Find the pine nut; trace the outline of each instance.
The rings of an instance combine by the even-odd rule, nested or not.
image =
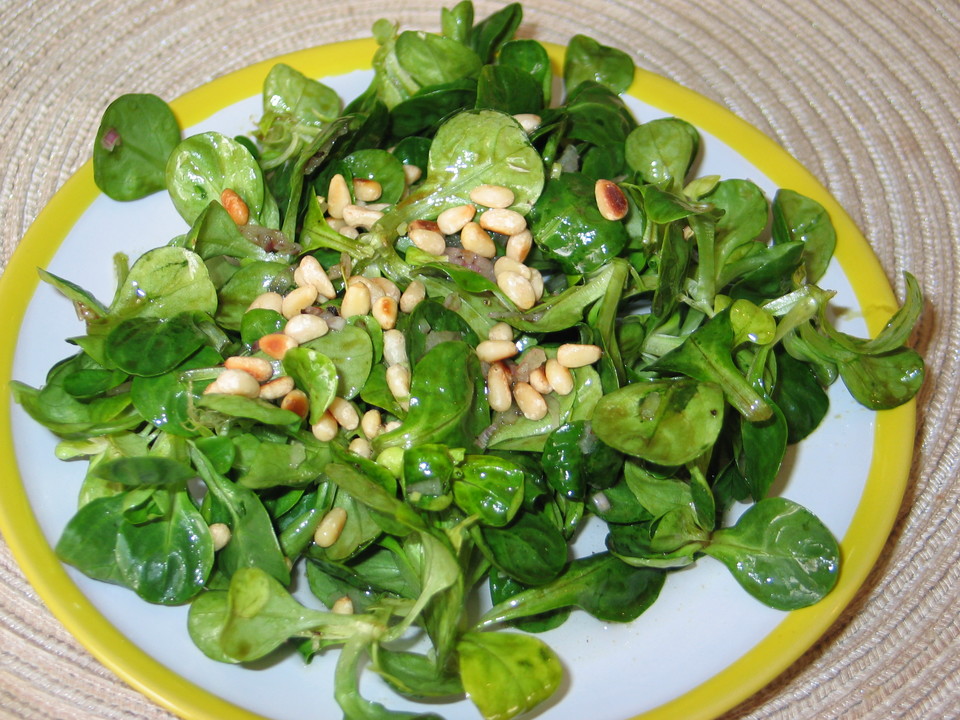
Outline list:
[[[498,322],[488,330],[488,340],[505,340],[513,342],[514,338],[514,332],[511,326],[504,322]]]
[[[205,389],[204,394],[219,394],[234,395],[253,398],[258,397],[260,385],[254,377],[243,370],[231,369],[225,369],[218,376],[216,380]]]
[[[410,282],[401,295],[399,302],[399,310],[405,313],[411,313],[419,303],[425,299],[426,295],[425,286],[420,282],[415,280]]]
[[[309,411],[309,397],[301,390],[297,389],[293,389],[282,398],[280,405],[281,409],[288,410],[298,415],[301,419],[306,418]]]
[[[220,550],[228,544],[232,536],[229,526],[223,523],[213,523],[208,526],[213,544],[213,548],[215,552]]]
[[[374,277],[369,279],[368,285],[372,285],[376,287],[385,295],[389,296],[399,303],[402,294],[400,290],[394,282],[388,278],[384,277]]]
[[[403,172],[406,184],[411,185],[418,181],[422,175],[422,171],[419,166],[408,164],[403,164]]]
[[[557,350],[556,358],[559,364],[567,368],[577,368],[593,364],[600,359],[602,352],[600,347],[596,345],[567,343],[560,346]]]
[[[329,227],[334,230],[339,231],[347,225],[342,218],[334,218],[331,216],[327,216],[325,219]]]
[[[400,401],[409,399],[411,376],[410,370],[405,365],[395,364],[387,368],[386,375],[386,380],[388,388],[396,400]]]
[[[300,344],[304,344],[325,335],[329,329],[326,321],[322,318],[316,315],[304,313],[293,317],[285,324],[283,331],[286,335],[290,336]]]
[[[240,226],[246,225],[249,219],[249,209],[247,205],[237,192],[227,187],[221,194],[220,202],[235,223]]]
[[[361,275],[353,275],[347,281],[347,287],[358,284],[365,285],[370,295],[371,305],[377,300],[385,294],[382,288],[378,285],[373,283],[371,279]]]
[[[465,224],[461,230],[460,237],[461,246],[466,250],[473,252],[482,257],[489,258],[495,257],[497,252],[497,248],[495,243],[487,232],[476,222],[471,221]]]
[[[328,300],[336,297],[336,292],[328,275],[318,260],[313,255],[305,255],[301,259],[297,268],[294,272],[294,280],[298,286],[313,286],[317,291],[318,295]]]
[[[498,412],[506,412],[512,406],[513,396],[510,386],[509,372],[502,361],[491,363],[487,376],[487,392],[488,402],[491,409]]]
[[[546,376],[545,367],[542,365],[530,371],[529,376],[529,384],[538,392],[544,395],[548,394],[552,391],[552,387],[549,382]]]
[[[519,123],[525,132],[530,133],[537,129],[540,125],[542,120],[540,116],[532,113],[523,113],[513,115],[514,119]]]
[[[398,302],[391,297],[384,295],[373,304],[371,312],[374,318],[383,330],[389,330],[395,327],[398,316]]]
[[[352,204],[348,204],[343,209],[343,219],[349,225],[363,227],[368,229],[372,227],[377,221],[383,217],[383,212]]]
[[[383,432],[390,432],[397,429],[397,428],[401,427],[402,423],[398,420],[388,422],[384,425]]]
[[[422,229],[440,233],[440,229],[438,224],[435,220],[417,219],[410,222],[407,227],[407,231]]]
[[[339,430],[339,425],[329,410],[326,410],[318,421],[312,425],[311,430],[316,439],[323,441],[330,441],[335,438]]]
[[[617,184],[609,180],[600,179],[595,182],[595,197],[598,208],[602,216],[607,220],[616,221],[622,220],[628,214],[629,206],[626,196]]]
[[[284,375],[261,385],[260,388],[259,398],[266,400],[277,400],[284,397],[294,389],[294,381],[292,377]]]
[[[529,279],[534,292],[535,297],[539,301],[543,295],[544,289],[544,283],[542,275],[536,268],[531,268],[531,276]]]
[[[345,225],[338,230],[339,234],[345,237],[350,239],[354,239],[358,238],[360,233],[359,229],[355,226],[351,225]]]
[[[528,383],[524,382],[517,382],[513,388],[514,397],[518,407],[525,418],[535,421],[542,419],[547,413],[547,405],[543,396]]]
[[[360,428],[366,438],[370,441],[377,436],[382,430],[382,417],[380,411],[374,408],[365,412],[360,421]]]
[[[499,257],[494,265],[494,273],[495,277],[499,277],[503,272],[513,272],[520,275],[524,278],[529,280],[532,276],[532,270],[521,262],[506,256]]]
[[[479,223],[483,229],[508,236],[517,234],[526,229],[527,225],[526,220],[523,215],[515,211],[502,208],[492,208],[481,214],[479,219]]]
[[[357,437],[352,440],[348,446],[348,450],[353,453],[367,459],[371,459],[373,455],[372,447],[369,441],[365,438]]]
[[[533,307],[536,303],[536,296],[532,284],[525,278],[521,275],[511,271],[506,271],[497,276],[497,283],[502,292],[521,310],[527,310]]]
[[[477,355],[481,361],[491,363],[517,356],[518,350],[514,342],[507,340],[485,340],[478,344],[476,350]]]
[[[335,614],[344,615],[354,615],[354,605],[351,599],[347,596],[343,596],[335,601],[331,607],[331,612]]]
[[[445,235],[452,235],[458,233],[468,222],[472,221],[476,211],[476,207],[470,204],[466,204],[446,209],[439,214],[437,218],[437,222],[440,232]]]
[[[357,410],[353,404],[341,397],[335,397],[331,403],[328,409],[340,426],[348,430],[354,430],[359,426],[360,418]]]
[[[314,304],[318,297],[317,289],[310,285],[296,288],[289,292],[283,299],[281,310],[281,314],[288,320]]]
[[[273,333],[261,337],[258,342],[258,348],[266,354],[271,357],[278,360],[282,360],[287,351],[293,347],[297,347],[299,343],[291,337],[283,333]]]
[[[489,208],[507,208],[514,204],[515,197],[514,192],[510,189],[506,187],[497,185],[484,184],[477,186],[470,191],[469,196],[472,201],[477,204]]]
[[[248,306],[248,310],[261,309],[267,309],[280,313],[282,309],[282,304],[283,298],[278,292],[265,292],[255,298],[252,303]]]
[[[446,243],[442,234],[431,230],[417,228],[408,230],[408,236],[413,244],[420,249],[432,255],[442,255],[446,247]]]
[[[319,546],[325,548],[331,547],[339,537],[342,532],[347,520],[347,511],[341,507],[332,507],[324,516],[318,526],[314,534],[314,542]]]
[[[405,337],[401,331],[394,329],[384,332],[383,356],[388,366],[397,365],[403,365],[407,364],[408,360]]]
[[[245,371],[256,379],[258,383],[263,383],[270,379],[273,375],[273,367],[271,363],[263,358],[247,356],[233,356],[227,358],[224,363],[225,368]]]
[[[331,178],[328,188],[327,197],[327,211],[330,216],[337,219],[343,219],[343,212],[345,207],[353,202],[349,188],[343,175],[338,173]]]
[[[554,358],[549,358],[544,367],[547,380],[555,393],[565,396],[572,392],[574,385],[574,379],[570,370],[562,365]]]
[[[357,283],[347,287],[341,303],[340,312],[342,317],[347,318],[359,315],[365,315],[369,314],[371,307],[370,291],[364,283]]]
[[[532,248],[533,241],[531,232],[527,229],[515,235],[511,235],[508,239],[505,248],[506,256],[518,262],[523,263]]]
[[[363,202],[373,202],[379,199],[382,194],[382,185],[377,181],[372,179],[362,178],[353,178],[353,185],[354,195],[357,200]]]

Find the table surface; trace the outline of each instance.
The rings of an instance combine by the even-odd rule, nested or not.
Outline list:
[[[723,718],[960,718],[960,533],[958,529],[958,352],[960,331],[955,302],[960,241],[960,53],[960,3],[914,0],[535,0],[524,3],[524,34],[561,44],[578,32],[628,51],[638,64],[716,100],[776,140],[810,170],[846,208],[874,248],[895,288],[902,294],[902,271],[909,270],[921,280],[927,306],[913,342],[929,364],[926,383],[920,395],[915,459],[905,500],[883,557],[852,604],[821,641],[772,684]],[[371,23],[382,15],[410,28],[437,28],[440,4],[420,1],[330,3],[245,0],[7,0],[0,2],[0,202],[0,257],[4,264],[33,220],[66,179],[87,159],[103,107],[123,92],[151,92],[170,99],[225,73],[292,50],[370,34]],[[140,720],[173,716],[114,676],[80,646],[39,600],[4,544],[0,543],[0,717]],[[502,4],[476,2],[478,18]]]

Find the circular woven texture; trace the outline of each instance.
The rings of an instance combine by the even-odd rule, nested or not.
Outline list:
[[[824,183],[860,226],[899,292],[904,269],[919,277],[928,303],[914,342],[928,362],[928,378],[920,396],[916,459],[900,516],[882,558],[852,605],[816,646],[766,689],[723,718],[960,718],[960,545],[957,514],[960,444],[958,440],[960,323],[956,316],[960,222],[960,87],[960,3],[906,0],[533,0],[525,3],[523,34],[562,44],[577,32],[629,51],[641,67],[666,76],[721,103],[780,143]],[[384,15],[406,27],[437,29],[440,4],[417,0],[384,3],[361,0],[339,5],[289,0],[9,0],[0,4],[0,124],[6,136],[0,147],[0,247],[5,262],[28,227],[63,182],[88,158],[102,109],[121,92],[151,92],[170,99],[225,73],[292,50],[369,34],[373,21]],[[172,717],[107,671],[52,617],[26,581],[5,546],[0,546],[0,717],[103,719]],[[500,5],[477,1],[478,18]]]

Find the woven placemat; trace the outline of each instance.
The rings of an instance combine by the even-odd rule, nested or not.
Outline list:
[[[960,718],[960,538],[957,507],[960,324],[956,316],[960,222],[960,87],[960,3],[914,0],[532,0],[525,4],[525,33],[559,43],[580,32],[631,52],[638,64],[715,99],[778,141],[825,184],[865,233],[898,291],[902,291],[901,271],[910,270],[920,279],[928,304],[915,342],[929,363],[928,379],[921,394],[916,457],[904,506],[882,559],[850,608],[818,644],[773,684],[724,718]],[[369,34],[372,21],[385,15],[409,27],[437,28],[440,4],[424,1],[320,3],[295,0],[8,0],[0,3],[0,236],[4,262],[47,201],[88,156],[101,112],[108,102],[123,92],[152,92],[169,99],[234,69],[299,48]],[[0,546],[0,717],[140,720],[172,717],[103,668],[54,619],[26,581],[5,546]],[[499,5],[476,2],[478,18]]]

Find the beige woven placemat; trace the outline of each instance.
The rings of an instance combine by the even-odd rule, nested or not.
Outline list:
[[[960,87],[960,3],[953,0],[533,0],[525,4],[525,31],[543,40],[563,42],[579,31],[632,52],[640,66],[665,75],[719,101],[778,141],[824,182],[863,230],[899,290],[901,270],[910,269],[922,282],[928,305],[916,342],[929,363],[928,381],[921,395],[916,459],[906,500],[883,559],[851,607],[819,643],[775,683],[724,718],[960,718],[960,539],[957,506],[960,323],[956,315],[960,237]],[[153,92],[169,99],[224,73],[294,49],[368,34],[373,19],[386,15],[410,27],[436,28],[440,4],[419,0],[330,2],[275,0],[0,0],[0,237],[3,261],[59,186],[87,158],[102,108],[123,91]],[[167,718],[171,715],[122,683],[87,654],[43,606],[4,547],[0,545],[0,717],[103,719]],[[478,18],[499,5],[478,1]]]

